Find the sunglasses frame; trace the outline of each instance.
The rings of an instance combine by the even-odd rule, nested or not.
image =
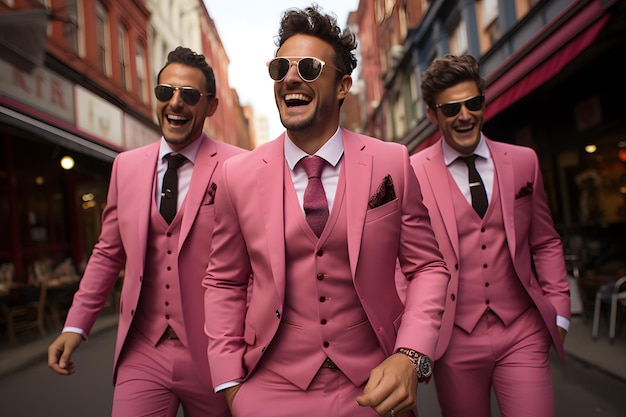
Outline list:
[[[474,96],[466,99],[439,104],[435,105],[435,109],[440,109],[443,115],[448,118],[456,116],[461,111],[461,107],[464,106],[470,111],[477,111],[481,110],[484,106],[485,102],[485,98],[484,94]],[[480,107],[474,110],[470,109],[468,102],[478,99],[478,102],[480,102]],[[445,108],[455,108],[457,104],[458,106],[457,110],[453,113],[447,115]]]
[[[332,68],[343,74],[343,71],[331,64],[328,64],[324,61],[318,58],[309,56],[283,56],[279,57],[276,57],[266,63],[270,77],[273,81],[278,82],[282,82],[286,77],[292,65],[296,65],[297,70],[298,74],[303,81],[311,83],[317,80],[321,75],[325,66],[331,67]],[[319,73],[315,78],[309,79],[305,78],[302,74],[300,70],[300,63],[305,59],[311,59],[320,63],[321,64]],[[285,60],[289,62],[289,66],[283,77],[279,79],[273,79],[270,67],[273,62],[278,60]]]
[[[174,86],[167,84],[159,84],[154,88],[155,97],[158,101],[163,102],[167,102],[171,100],[174,95],[175,91],[180,91],[180,95],[182,100],[188,105],[192,106],[196,104],[200,101],[203,96],[213,97],[216,95],[213,93],[202,93],[197,89],[192,87],[184,86],[182,87],[178,86]],[[157,90],[163,87],[171,89],[171,94],[169,98],[165,100],[161,100],[158,96]],[[191,92],[194,91],[198,92],[199,96],[198,100],[192,103],[185,92]]]

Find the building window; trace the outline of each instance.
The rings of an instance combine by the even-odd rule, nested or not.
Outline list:
[[[451,53],[458,55],[461,55],[468,52],[468,46],[467,29],[465,20],[461,19],[457,26],[453,29],[449,43]]]
[[[136,68],[138,87],[139,95],[141,99],[144,103],[148,103],[148,86],[146,74],[147,71],[146,60],[143,46],[137,42],[136,47]]]
[[[79,50],[78,37],[78,0],[68,0],[67,5],[68,24],[65,27],[67,32],[68,49],[77,54],[78,54]]]
[[[108,15],[106,8],[103,6],[101,1],[98,1],[96,5],[96,31],[97,63],[99,68],[105,76],[110,76],[109,53],[109,44]]]
[[[127,31],[124,25],[120,23],[118,26],[118,57],[120,76],[121,83],[128,91],[131,87],[130,66],[129,64],[128,41]]]
[[[498,26],[498,19],[499,13],[498,4],[498,0],[483,0],[482,5],[482,16],[483,28],[484,32],[487,36],[491,45],[492,45],[500,39],[501,35]]]

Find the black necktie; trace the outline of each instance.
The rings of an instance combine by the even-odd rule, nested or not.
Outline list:
[[[475,166],[475,161],[477,154],[465,157],[458,157],[465,162],[468,168],[469,184],[471,194],[472,204],[473,207],[480,217],[483,218],[488,206],[488,202],[484,184]]]
[[[169,225],[176,214],[177,209],[178,189],[178,175],[177,170],[187,160],[186,157],[180,154],[175,155],[169,154],[164,157],[168,162],[168,167],[164,176],[162,186],[160,212]]]

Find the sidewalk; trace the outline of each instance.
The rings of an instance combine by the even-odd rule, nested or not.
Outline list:
[[[24,368],[37,363],[47,363],[47,349],[50,343],[58,336],[60,330],[49,331],[47,336],[39,339],[24,342],[17,346],[7,346],[5,334],[0,335],[0,378],[4,378]],[[118,317],[116,313],[108,312],[102,312],[96,321],[90,335],[90,338],[97,338],[100,333],[115,329],[117,325]]]
[[[591,337],[591,318],[585,319],[581,316],[574,316],[566,339],[565,348],[568,357],[567,360],[576,360],[597,368],[602,371],[626,383],[626,328],[617,334],[615,342],[610,344],[608,338],[608,326],[606,318],[600,321],[599,338],[595,342]],[[14,347],[7,347],[4,339],[0,344],[0,378],[4,378],[17,371],[38,362],[47,363],[47,347],[57,336],[59,332],[52,332],[46,337]],[[112,330],[117,326],[117,315],[113,313],[107,313],[103,312],[94,325],[90,338],[97,338],[99,333]]]

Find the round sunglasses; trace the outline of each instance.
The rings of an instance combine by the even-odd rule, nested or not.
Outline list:
[[[485,101],[485,95],[479,95],[467,99],[440,104],[435,105],[435,107],[441,110],[442,114],[446,117],[452,117],[457,115],[460,111],[463,104],[470,111],[477,111],[482,109]]]
[[[299,75],[305,82],[313,82],[320,76],[325,65],[331,67],[339,72],[344,73],[340,69],[317,58],[313,57],[277,57],[267,63],[269,74],[272,80],[279,82],[283,81],[292,65],[295,64]]]
[[[166,102],[170,100],[173,96],[175,91],[179,91],[181,98],[185,103],[189,105],[193,105],[197,104],[202,96],[214,97],[216,95],[213,93],[202,93],[198,90],[194,88],[190,87],[176,87],[166,84],[160,84],[155,87],[155,96],[159,101]]]

